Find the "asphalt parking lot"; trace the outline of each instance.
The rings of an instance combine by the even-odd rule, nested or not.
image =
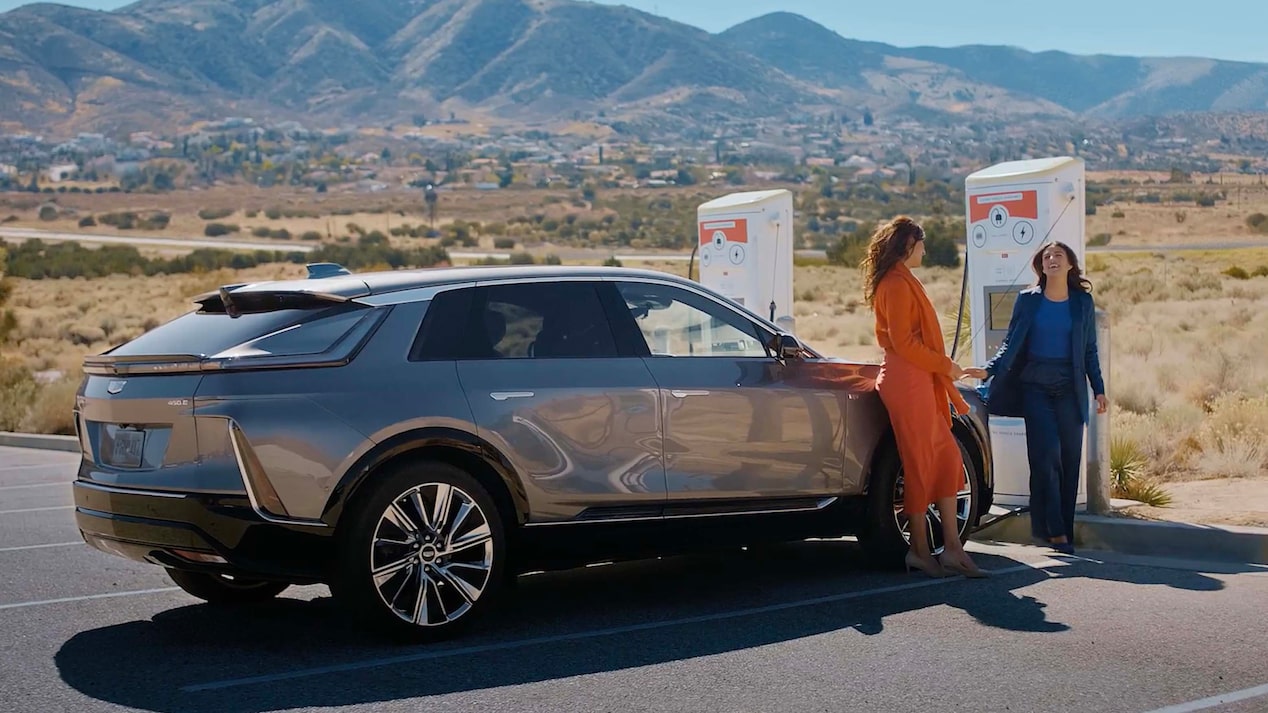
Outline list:
[[[0,699],[10,711],[280,711],[303,710],[410,711],[857,711],[967,710],[980,711],[1268,711],[1268,568],[1126,557],[1088,551],[1070,559],[1030,547],[973,544],[976,559],[994,574],[989,580],[929,580],[920,575],[868,570],[851,542],[807,542],[752,551],[602,566],[522,578],[502,609],[461,639],[428,646],[391,646],[342,622],[324,587],[291,588],[274,602],[246,609],[213,608],[175,589],[160,569],[107,556],[83,545],[75,528],[69,484],[76,460],[73,454],[0,447]]]

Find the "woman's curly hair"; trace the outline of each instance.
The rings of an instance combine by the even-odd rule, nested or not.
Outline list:
[[[871,304],[880,282],[893,266],[904,261],[909,253],[909,243],[912,238],[918,241],[924,239],[924,230],[916,221],[906,216],[898,216],[878,228],[871,236],[866,255],[861,264],[864,277],[864,299],[867,304]]]

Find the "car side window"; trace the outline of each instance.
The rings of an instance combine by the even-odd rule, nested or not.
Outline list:
[[[435,325],[424,324],[421,358],[449,358],[467,360],[500,359],[616,358],[617,350],[609,323],[601,304],[595,284],[580,282],[539,282],[469,288],[443,293],[434,300],[425,322],[434,315],[438,319]],[[438,342],[449,342],[454,348],[428,349],[432,337]],[[458,329],[444,327],[441,322],[448,324],[461,323]]]
[[[652,356],[693,357],[768,357],[769,353],[756,326],[737,313],[717,303],[680,288],[650,283],[619,282],[617,288],[645,340]]]

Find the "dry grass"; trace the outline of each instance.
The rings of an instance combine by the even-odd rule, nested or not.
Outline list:
[[[1247,225],[1247,218],[1254,213],[1268,213],[1268,186],[1257,176],[1230,174],[1218,175],[1194,174],[1190,183],[1169,184],[1169,173],[1129,172],[1088,173],[1089,182],[1098,181],[1129,180],[1132,186],[1113,186],[1114,192],[1155,193],[1167,198],[1175,191],[1194,195],[1224,193],[1228,199],[1218,201],[1214,207],[1201,207],[1190,201],[1171,203],[1141,203],[1121,200],[1099,208],[1095,216],[1087,216],[1086,233],[1089,238],[1099,234],[1110,234],[1112,247],[1243,243],[1266,240],[1264,233],[1256,233]]]

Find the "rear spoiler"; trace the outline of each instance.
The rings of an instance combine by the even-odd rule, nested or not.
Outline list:
[[[247,313],[256,313],[295,309],[313,309],[349,302],[351,297],[337,294],[287,289],[276,290],[260,289],[236,291],[244,285],[230,285],[195,297],[194,302],[200,305],[200,311],[206,313],[222,313],[234,318]]]
[[[200,311],[207,313],[222,313],[234,318],[246,313],[256,313],[292,309],[313,309],[345,302],[371,294],[368,285],[339,264],[326,262],[307,264],[307,280],[318,280],[322,289],[315,289],[310,283],[295,280],[258,283],[240,283],[227,285],[195,297],[194,302],[200,305]]]

